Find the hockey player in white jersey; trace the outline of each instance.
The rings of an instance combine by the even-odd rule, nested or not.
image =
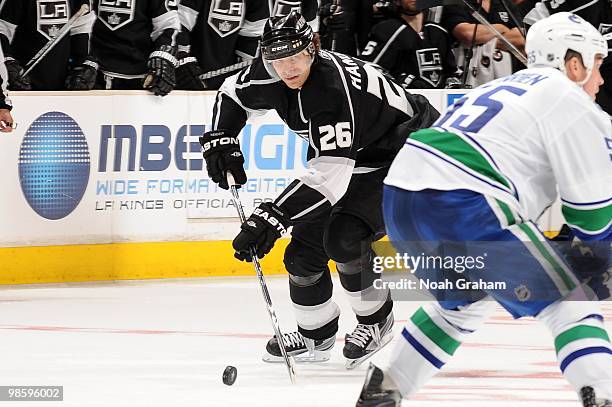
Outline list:
[[[370,366],[357,406],[399,406],[402,398],[410,398],[445,365],[464,339],[481,325],[498,302],[516,318],[532,316],[547,327],[553,336],[560,370],[587,407],[612,407],[612,349],[597,299],[610,298],[610,292],[605,283],[610,262],[612,230],[612,129],[610,118],[592,101],[603,82],[599,69],[607,50],[606,41],[596,29],[577,15],[565,12],[556,14],[535,24],[527,34],[528,69],[477,88],[459,100],[430,128],[412,133],[393,163],[385,181],[383,208],[387,233],[398,253],[419,254],[423,253],[470,254],[486,247],[488,256],[484,271],[466,270],[462,277],[470,280],[503,281],[508,288],[496,290],[462,291],[457,288],[432,292],[437,301],[421,308],[410,318],[390,358],[377,360]],[[561,200],[563,214],[574,235],[593,257],[567,256],[537,228],[535,222],[543,211],[555,201],[558,194]],[[435,269],[416,272],[418,279],[454,279],[456,271]]]

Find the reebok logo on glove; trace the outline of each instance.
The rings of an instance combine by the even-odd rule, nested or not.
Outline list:
[[[231,137],[227,136],[213,139],[208,141],[205,141],[201,144],[203,148],[203,152],[207,152],[208,150],[216,148],[217,146],[230,145],[234,145],[239,146],[239,142],[237,137]],[[242,154],[238,155],[233,155],[236,157],[240,156]],[[209,134],[209,136],[214,136],[214,134]]]
[[[265,211],[260,207],[259,207],[254,210],[253,214],[266,221],[274,228],[279,232],[282,237],[287,231],[284,225],[274,216]],[[281,212],[279,215],[284,216]],[[274,209],[274,207],[271,208]]]

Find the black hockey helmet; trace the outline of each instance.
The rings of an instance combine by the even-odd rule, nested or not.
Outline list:
[[[262,55],[265,60],[270,61],[285,58],[297,54],[311,45],[314,37],[312,29],[307,23],[301,14],[296,11],[292,11],[286,16],[273,16],[267,20],[261,39],[261,47]]]

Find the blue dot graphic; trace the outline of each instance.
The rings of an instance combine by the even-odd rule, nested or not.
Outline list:
[[[19,154],[19,177],[22,190],[27,201],[35,212],[46,219],[55,220],[61,219],[67,216],[77,207],[85,192],[88,183],[90,171],[90,156],[86,139],[81,129],[74,119],[62,112],[47,112],[36,119],[28,129],[22,142]]]

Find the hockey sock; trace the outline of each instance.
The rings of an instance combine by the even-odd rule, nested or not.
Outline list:
[[[397,386],[402,396],[408,397],[416,392],[447,363],[468,334],[476,330],[494,309],[494,301],[480,301],[455,310],[445,310],[436,303],[420,308],[414,313],[403,330],[388,362],[375,362]]]
[[[561,371],[577,393],[582,387],[589,386],[593,388],[597,397],[612,400],[612,347],[603,322],[603,317],[597,302],[589,302],[565,301],[555,303],[546,308],[538,315],[537,319],[543,322],[551,331],[554,338],[557,357]]]

